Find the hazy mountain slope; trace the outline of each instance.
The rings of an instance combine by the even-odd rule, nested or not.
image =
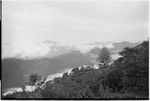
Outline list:
[[[24,75],[35,72],[43,75],[44,76],[57,73],[58,72],[67,68],[69,68],[73,66],[77,66],[83,64],[89,64],[90,60],[90,56],[86,55],[84,55],[78,51],[72,51],[74,52],[69,52],[71,53],[61,55],[54,58],[44,58],[28,60],[24,60],[12,58],[10,58],[2,60],[2,77],[3,81],[4,81],[2,85],[4,86],[3,88],[13,87],[20,86],[18,85],[24,81]]]
[[[115,48],[111,48],[109,49],[112,53],[113,54],[117,53],[117,52],[122,50],[122,49],[126,47],[130,47],[130,48],[135,46],[141,43],[139,42],[133,43],[125,41],[121,41],[123,42],[117,42],[113,43],[114,47]]]
[[[78,51],[74,51],[70,52],[66,54],[61,55],[53,58],[45,58],[30,60],[25,60],[26,62],[24,64],[24,68],[26,67],[30,67],[29,71],[30,73],[33,72],[39,72],[44,75],[49,74],[57,73],[59,71],[64,69],[69,68],[72,66],[77,66],[83,64],[89,64],[90,62],[91,57],[89,55],[85,55]]]
[[[122,49],[126,47],[130,47],[130,48],[135,46],[139,44],[140,44],[140,42],[134,43],[129,42],[125,41],[121,41],[123,42],[116,42],[111,44],[115,47],[111,48],[108,48],[112,55],[118,54],[118,52],[122,50]],[[96,47],[95,47],[88,52],[91,53],[94,55],[98,55],[101,49],[102,48]],[[96,43],[98,45],[102,43]]]
[[[24,80],[24,74],[27,72],[25,68],[22,68],[23,60],[19,59],[11,58],[7,58],[9,59],[3,59],[2,62],[2,88],[8,88],[17,86],[21,86]]]

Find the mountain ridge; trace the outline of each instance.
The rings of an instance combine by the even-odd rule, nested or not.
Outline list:
[[[18,48],[18,52],[16,54],[15,52],[13,56],[9,56],[6,58],[13,57],[27,59],[42,58],[46,57],[51,58],[64,54],[68,53],[72,51],[78,50],[83,53],[85,54],[89,52],[92,49],[96,47],[99,48],[105,47],[110,48],[108,49],[112,52],[110,53],[115,53],[119,51],[124,47],[132,47],[138,45],[136,44],[140,44],[140,42],[133,42],[135,43],[131,42],[124,41],[118,42],[102,42],[94,41],[89,43],[83,44],[82,44],[66,43],[68,42],[64,43],[57,41],[46,40],[46,41],[41,42],[37,43],[34,45],[37,49],[38,50],[28,53],[29,51],[33,51],[29,49],[31,48],[29,48],[27,51],[26,49],[22,47],[23,48]],[[5,58],[7,57],[2,57]]]
[[[53,74],[58,73],[58,72],[67,68],[68,68],[81,65],[83,64],[87,65],[91,64],[91,60],[93,59],[89,49],[88,53],[82,53],[81,51],[77,50],[74,50],[65,52],[64,53],[57,56],[51,58],[47,56],[47,57],[29,58],[25,59],[25,58],[18,57],[14,57],[6,58],[2,59],[2,69],[3,73],[2,75],[2,79],[9,82],[3,82],[5,86],[4,88],[12,87],[16,85],[19,80],[20,79],[22,79],[20,83],[21,86],[24,79],[23,78],[28,74],[32,74],[30,73],[36,72],[45,76],[47,76],[49,74]],[[12,77],[16,78],[17,81],[15,82],[16,84],[11,84],[11,87],[10,85]],[[16,73],[17,70],[20,74],[17,74],[15,77],[14,74]],[[12,69],[11,71],[12,73],[8,72],[9,68],[11,68]],[[133,45],[134,47],[134,44],[128,45],[129,44],[127,44],[130,48]],[[10,76],[4,76],[4,74],[7,75],[12,75],[14,76],[8,77]],[[113,52],[114,47],[113,49],[112,47],[112,51],[110,47],[111,52]],[[118,50],[119,52],[121,48],[118,48]],[[13,66],[14,67],[13,70],[11,67]],[[117,54],[117,53],[118,52],[114,53]],[[23,74],[22,72],[23,70]],[[18,76],[19,75],[21,76]]]

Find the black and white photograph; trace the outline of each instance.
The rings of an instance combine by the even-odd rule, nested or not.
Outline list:
[[[1,18],[0,16],[1,24],[1,91],[1,99],[4,100],[60,100],[116,100],[149,100],[149,0],[71,0],[4,0],[0,2]]]

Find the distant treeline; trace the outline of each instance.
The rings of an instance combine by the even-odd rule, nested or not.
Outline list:
[[[149,95],[149,86],[148,82],[149,78],[148,79],[149,73],[149,43],[148,41],[144,41],[143,43],[132,48],[127,47],[122,50],[122,51],[118,53],[122,56],[121,57],[111,63],[111,55],[106,48],[102,50],[105,52],[101,52],[99,56],[98,55],[97,61],[101,64],[98,69],[93,68],[93,66],[81,67],[82,68],[77,67],[73,69],[72,69],[71,73],[64,73],[62,77],[57,77],[52,80],[45,83],[43,88],[38,87],[35,91],[31,92],[24,92],[26,91],[10,94],[6,96],[2,96],[2,98],[55,98],[61,98],[59,99],[66,98],[70,99],[75,98],[98,98],[102,99],[121,98],[125,99],[136,98],[134,99],[144,98],[148,99]],[[32,85],[37,85],[37,81],[39,81],[41,77],[37,74],[31,74],[29,78],[28,79],[27,84]]]

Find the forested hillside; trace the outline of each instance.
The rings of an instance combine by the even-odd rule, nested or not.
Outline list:
[[[39,83],[37,88],[35,91],[31,92],[24,92],[26,91],[10,94],[6,96],[3,96],[3,98],[56,98],[99,98],[107,98],[105,99],[110,98],[108,99],[115,98],[148,98],[149,96],[149,86],[148,82],[149,78],[148,79],[149,71],[149,43],[148,41],[144,41],[143,43],[132,48],[127,47],[122,50],[122,51],[118,53],[122,56],[121,57],[111,63],[109,63],[109,61],[100,62],[104,64],[105,65],[99,65],[98,69],[93,68],[93,66],[81,67],[82,68],[77,67],[73,69],[72,69],[71,73],[64,73],[62,77],[58,77],[45,83]],[[32,81],[32,85],[37,85],[37,81],[39,81],[38,77],[40,76],[36,75],[35,75],[31,81],[31,79],[27,82],[30,86]],[[108,56],[111,54],[106,53],[105,52]]]
[[[15,87],[19,87],[23,85],[25,76],[29,74],[36,73],[37,73],[43,77],[57,73],[58,73],[69,68],[73,68],[83,64],[84,65],[90,65],[95,60],[95,56],[99,54],[99,52],[101,49],[100,47],[104,45],[105,47],[106,45],[111,54],[113,59],[119,58],[118,57],[118,52],[125,47],[133,47],[138,43],[124,42],[117,42],[111,43],[95,42],[97,43],[92,42],[92,44],[85,46],[80,45],[85,48],[91,47],[93,47],[94,48],[88,50],[87,53],[85,53],[81,52],[85,49],[82,50],[82,48],[77,50],[73,49],[72,50],[73,46],[70,46],[70,48],[66,46],[62,46],[60,47],[57,42],[49,41],[48,40],[44,43],[47,43],[45,44],[52,47],[50,47],[51,51],[44,57],[41,57],[35,58],[31,56],[30,55],[28,56],[33,58],[23,58],[18,56],[16,57],[9,57],[2,59],[2,81],[3,79],[2,86],[2,91],[6,90],[6,89]],[[109,44],[113,44],[114,46],[115,47],[108,48]],[[57,55],[53,57],[51,56],[50,55],[50,54]],[[116,55],[117,55],[115,58],[113,57]],[[56,50],[58,51],[53,51]]]

